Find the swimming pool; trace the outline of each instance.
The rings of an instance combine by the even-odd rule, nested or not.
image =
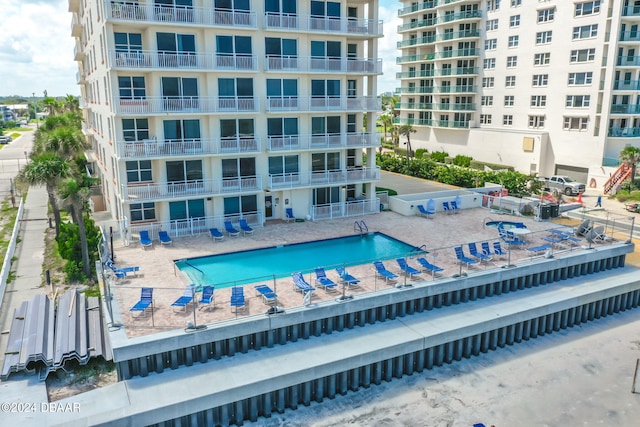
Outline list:
[[[195,284],[214,284],[220,288],[266,280],[275,276],[279,278],[287,276],[296,271],[307,272],[319,266],[330,268],[343,265],[350,266],[385,259],[402,257],[416,248],[382,233],[377,232],[361,236],[352,236],[244,251],[175,261],[177,267]]]
[[[521,222],[505,221],[490,221],[485,223],[485,226],[489,227],[498,228],[500,224],[502,224],[502,228],[507,229],[515,228],[518,226],[515,224],[521,224]]]

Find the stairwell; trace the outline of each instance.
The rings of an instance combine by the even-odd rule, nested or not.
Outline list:
[[[604,194],[607,195],[620,184],[630,178],[632,170],[627,162],[621,164],[618,168],[610,177],[604,184]]]

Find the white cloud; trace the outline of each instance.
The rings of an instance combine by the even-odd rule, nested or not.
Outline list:
[[[77,70],[77,65],[73,59],[74,40],[71,36],[71,19],[66,0],[21,0],[10,4],[3,8],[3,38],[0,42],[0,95],[10,95],[17,94],[26,96],[34,92],[41,97],[45,89],[51,96],[62,96],[66,94],[79,94],[79,88],[76,83],[75,77]]]

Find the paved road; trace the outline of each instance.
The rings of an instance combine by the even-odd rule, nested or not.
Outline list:
[[[27,161],[27,156],[31,151],[33,144],[33,137],[34,129],[23,132],[21,136],[10,143],[2,146],[0,150],[0,196],[4,197],[9,195],[9,191],[11,186],[11,182],[25,165]]]

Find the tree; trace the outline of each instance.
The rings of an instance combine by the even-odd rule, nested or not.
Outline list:
[[[68,94],[67,94],[62,103],[63,105],[64,110],[75,113],[79,111],[80,107],[79,106],[79,99],[75,96]]]
[[[36,154],[44,152],[53,152],[58,154],[67,159],[70,159],[82,152],[86,145],[86,140],[82,132],[74,126],[62,126],[49,130],[45,130],[38,133],[34,147],[34,151]]]
[[[633,185],[636,176],[637,166],[638,162],[640,162],[640,148],[631,146],[626,146],[619,154],[619,159],[623,162],[628,164],[631,168],[632,173],[631,174],[631,184]]]
[[[398,134],[407,138],[407,148],[408,156],[411,152],[412,154],[412,149],[410,139],[410,135],[411,133],[415,133],[416,131],[410,123],[406,123],[408,124],[401,125],[398,129]]]
[[[393,118],[392,114],[386,111],[380,116],[381,125],[382,123],[384,130],[384,139],[386,142],[387,138],[387,131],[393,127]]]
[[[20,176],[30,185],[46,185],[49,202],[51,206],[56,225],[56,237],[59,235],[61,218],[60,211],[57,201],[56,192],[57,185],[60,180],[69,176],[71,172],[70,164],[58,155],[54,153],[44,153],[31,158],[31,160],[22,171]]]
[[[84,218],[84,211],[91,192],[90,187],[93,180],[85,175],[79,180],[75,178],[68,178],[60,183],[58,189],[60,196],[68,207],[74,223],[78,225],[78,231],[80,240],[83,272],[86,277],[90,277],[92,269],[89,256],[89,251],[88,242]]]

